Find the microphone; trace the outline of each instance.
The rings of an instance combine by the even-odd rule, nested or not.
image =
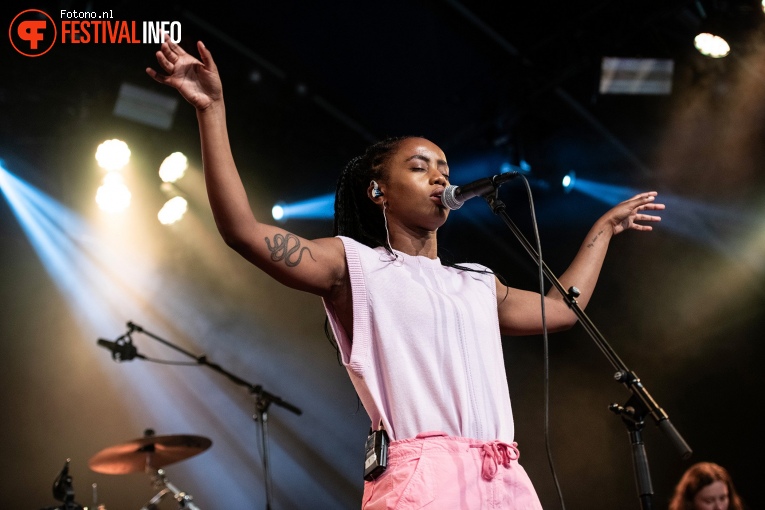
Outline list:
[[[98,345],[110,350],[112,353],[112,358],[118,362],[131,360],[135,358],[145,359],[145,356],[138,353],[136,348],[130,340],[126,342],[120,339],[116,341],[111,341],[103,339],[98,339],[97,343]]]
[[[53,496],[56,500],[64,502],[72,502],[74,495],[72,483],[72,478],[69,474],[69,469],[70,459],[67,458],[63,468],[55,480],[52,488]]]
[[[451,210],[459,209],[465,201],[477,196],[484,196],[494,191],[502,184],[520,175],[518,171],[511,171],[480,179],[465,185],[459,186],[450,185],[446,187],[441,197],[442,204]]]

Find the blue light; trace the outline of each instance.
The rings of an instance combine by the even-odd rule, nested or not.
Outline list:
[[[569,192],[573,189],[576,182],[576,175],[574,171],[571,171],[563,177],[562,182],[563,187],[565,192]]]
[[[283,205],[279,204],[277,204],[273,206],[272,211],[272,217],[276,220],[278,221],[283,219],[284,217],[284,209]]]
[[[0,189],[45,270],[70,307],[74,318],[79,324],[77,336],[90,345],[93,350],[97,349],[95,339],[101,336],[115,335],[123,329],[126,319],[145,315],[148,303],[141,296],[159,295],[168,284],[134,257],[120,253],[106,242],[99,232],[66,206],[4,169],[0,166]],[[192,410],[166,413],[178,402],[188,398],[181,386],[169,384],[153,366],[141,363],[132,365],[123,370],[108,370],[111,376],[122,382],[127,379],[137,405],[131,411],[137,427],[140,422],[158,423],[168,428],[183,429],[194,417]],[[152,305],[154,320],[166,324],[172,324],[170,303],[158,306]],[[155,357],[163,350],[161,346],[142,342],[140,349],[146,356]],[[113,362],[106,353],[98,357],[98,363],[111,366]],[[210,374],[209,391],[213,391],[214,375]],[[222,430],[226,424],[220,423]]]
[[[29,251],[41,261],[40,267],[50,278],[54,292],[59,291],[77,327],[67,332],[66,341],[75,338],[73,354],[94,362],[97,366],[79,365],[105,376],[104,387],[116,387],[126,395],[121,404],[130,413],[124,430],[142,430],[147,424],[164,432],[214,433],[214,448],[203,454],[205,459],[191,460],[173,467],[172,480],[191,492],[204,507],[231,508],[257,507],[263,495],[261,460],[257,453],[251,412],[244,400],[220,374],[198,368],[167,368],[140,362],[117,364],[95,344],[98,337],[113,338],[122,333],[127,320],[133,320],[175,342],[178,336],[193,352],[203,350],[196,338],[215,331],[215,349],[234,346],[239,369],[255,370],[259,382],[282,381],[294,349],[306,338],[295,333],[292,349],[272,347],[271,332],[282,326],[265,313],[235,313],[243,317],[236,327],[217,328],[232,317],[231,305],[238,303],[240,294],[251,286],[237,280],[238,271],[217,259],[204,260],[211,271],[221,271],[214,285],[216,293],[200,292],[200,282],[187,277],[186,270],[179,279],[155,251],[145,228],[124,221],[120,227],[136,226],[103,231],[60,202],[0,167],[0,192],[30,245]],[[355,487],[355,460],[345,454],[339,455],[331,447],[339,441],[345,443],[338,451],[352,451],[350,434],[306,448],[299,434],[305,425],[288,416],[278,422],[285,431],[270,439],[275,494],[288,507],[305,507],[299,503],[310,498],[317,508],[349,507],[346,487]],[[315,381],[324,381],[323,369],[311,367],[303,371],[301,380],[289,386],[289,392],[316,424],[326,417],[323,429],[335,430],[337,423],[329,418],[347,411],[344,398],[316,399]],[[134,334],[134,340],[142,354],[154,358],[169,358],[166,347]],[[314,459],[332,459],[335,488],[322,483],[327,473],[316,473]],[[316,205],[332,206],[332,198],[320,197],[311,201]],[[364,423],[361,414],[356,420],[360,431]],[[212,235],[212,225],[200,235]],[[246,294],[260,300],[261,293]],[[252,302],[248,302],[245,310],[252,311]],[[205,498],[216,501],[204,506]],[[349,392],[348,407],[354,401]],[[44,342],[62,341],[55,337]],[[179,473],[183,482],[175,481]]]
[[[320,219],[318,220],[331,219],[334,217],[334,202],[335,194],[332,193],[289,204],[282,202],[276,203],[272,209],[272,215],[275,220],[284,221],[290,219]]]
[[[702,202],[666,193],[659,193],[656,202],[666,204],[666,211],[647,212],[660,216],[663,220],[653,226],[695,241],[734,257],[743,257],[736,251],[734,237],[750,229],[757,229],[760,222],[756,215],[729,207]],[[584,179],[576,179],[576,191],[612,207],[646,190],[625,186],[595,182]],[[761,258],[751,267],[762,267]]]
[[[577,191],[609,205],[614,205],[623,201],[633,196],[639,192],[636,189],[624,186],[601,183],[580,178],[578,179],[571,173],[573,180],[568,188],[573,188],[575,182]]]

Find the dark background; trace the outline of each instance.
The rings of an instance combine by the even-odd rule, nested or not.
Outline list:
[[[545,260],[554,272],[562,274],[593,222],[608,208],[608,197],[561,190],[560,177],[574,169],[579,179],[638,191],[656,189],[668,207],[652,234],[630,232],[614,239],[588,313],[626,364],[637,372],[696,453],[684,462],[650,420],[644,433],[658,509],[665,507],[675,482],[693,461],[715,461],[729,469],[744,498],[753,505],[763,476],[759,432],[765,257],[763,154],[765,52],[761,8],[757,1],[555,2],[302,2],[189,2],[141,7],[122,1],[20,3],[3,8],[5,27],[22,9],[40,8],[59,21],[59,10],[113,10],[117,20],[182,22],[182,46],[191,51],[201,38],[214,55],[223,80],[233,151],[257,217],[267,219],[276,201],[293,202],[332,192],[339,170],[368,144],[387,135],[413,134],[428,137],[446,151],[455,184],[499,172],[500,162],[528,163]],[[0,51],[0,155],[5,169],[59,204],[53,246],[35,244],[7,199],[0,203],[1,281],[0,349],[3,416],[0,489],[3,509],[54,506],[49,487],[68,457],[79,503],[92,504],[92,483],[108,510],[140,508],[156,493],[143,473],[108,477],[88,470],[87,460],[102,449],[140,437],[148,427],[160,434],[196,434],[212,439],[212,449],[166,468],[172,484],[192,494],[200,508],[264,508],[265,500],[258,427],[251,420],[254,402],[247,392],[209,369],[153,364],[137,360],[117,365],[96,344],[97,338],[117,339],[130,320],[303,408],[302,417],[272,406],[268,420],[275,508],[358,508],[361,496],[362,448],[369,423],[322,330],[324,315],[319,299],[278,286],[227,249],[215,231],[201,182],[201,158],[194,110],[182,101],[167,131],[112,115],[120,84],[131,83],[173,97],[144,74],[154,64],[154,45],[57,45],[41,58],[22,57],[6,42]],[[627,401],[628,393],[612,381],[612,368],[580,326],[550,338],[551,445],[567,509],[638,508],[627,433],[606,406]],[[504,352],[522,459],[546,509],[559,507],[544,448],[543,348],[540,337],[506,338]],[[441,247],[455,259],[482,262],[500,273],[514,286],[536,289],[535,268],[504,226],[476,199],[454,214],[441,233]],[[665,96],[619,96],[598,94],[600,62],[606,56],[674,59],[673,93]],[[112,218],[97,211],[93,198],[102,174],[92,157],[100,141],[116,137],[127,141],[133,153],[126,174],[134,200],[127,214]],[[156,172],[165,155],[180,150],[188,155],[192,169],[178,185],[191,202],[188,216],[170,228],[159,225],[155,214],[165,199]],[[716,61],[699,55],[691,43],[700,24],[713,22],[732,36],[732,55]],[[528,200],[520,180],[501,188],[511,216],[530,235]],[[330,220],[289,220],[284,227],[309,238],[331,234]],[[185,359],[143,334],[132,335],[141,353],[164,359]]]

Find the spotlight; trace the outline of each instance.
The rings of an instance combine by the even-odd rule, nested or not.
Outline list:
[[[764,13],[765,11],[765,0],[762,0],[762,9]]]
[[[335,194],[331,193],[292,203],[278,202],[272,207],[272,215],[275,220],[302,219],[310,219],[314,220],[331,219],[334,213],[334,202]]]
[[[169,225],[180,221],[185,214],[188,208],[188,202],[183,197],[177,196],[166,202],[158,214],[158,218],[161,224],[165,225]]]
[[[105,141],[98,146],[95,157],[100,167],[108,171],[114,171],[119,170],[125,166],[129,160],[131,152],[125,142],[117,139],[114,139]]]
[[[719,36],[706,32],[697,35],[694,40],[694,45],[701,54],[713,58],[721,58],[727,56],[730,52],[730,47],[726,40]]]
[[[112,213],[122,212],[129,207],[131,200],[131,193],[123,181],[122,177],[118,172],[113,171],[108,173],[103,180],[103,184],[98,188],[95,200],[101,210],[105,212]]]
[[[159,175],[163,182],[175,182],[183,177],[188,166],[188,159],[182,152],[175,152],[165,158],[159,169]]]
[[[574,171],[571,171],[563,177],[562,181],[562,185],[566,193],[570,192],[574,187],[576,180],[576,175]]]
[[[284,209],[283,205],[279,204],[277,204],[273,206],[272,211],[272,215],[273,219],[278,221],[284,219]]]

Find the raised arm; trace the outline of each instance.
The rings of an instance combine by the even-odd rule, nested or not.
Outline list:
[[[345,283],[347,270],[341,241],[335,238],[307,240],[277,227],[258,222],[254,216],[233,158],[228,137],[221,81],[211,54],[201,41],[196,44],[202,61],[189,54],[168,38],[156,55],[159,65],[166,74],[161,74],[150,68],[145,71],[158,82],[175,88],[196,109],[200,132],[205,179],[208,196],[218,230],[226,243],[248,260],[285,285],[326,297],[332,298]]]
[[[612,237],[626,230],[651,231],[653,227],[636,222],[652,222],[661,221],[658,216],[643,213],[643,211],[654,211],[664,209],[665,205],[655,203],[656,192],[646,192],[638,195],[617,205],[600,218],[592,227],[571,264],[559,279],[565,289],[575,286],[582,292],[577,300],[582,310],[586,307],[594,291],[609,244]],[[506,287],[497,280],[497,297],[500,328],[503,335],[527,335],[540,333],[542,329],[540,299],[540,294]],[[576,317],[567,305],[557,289],[553,287],[546,295],[545,303],[548,331],[555,331],[567,329],[576,324]]]

